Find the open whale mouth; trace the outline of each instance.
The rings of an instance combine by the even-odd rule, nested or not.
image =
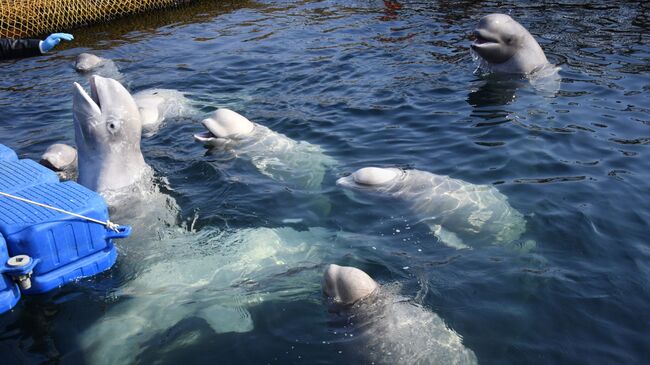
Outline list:
[[[76,100],[80,105],[78,110],[83,110],[88,115],[94,115],[92,114],[101,115],[101,101],[99,95],[97,83],[98,79],[96,76],[91,77],[89,82],[90,86],[90,93],[89,95],[80,84],[76,82],[74,84],[77,99]]]
[[[203,144],[208,147],[216,147],[225,145],[230,139],[226,137],[219,136],[217,130],[213,133],[214,121],[208,118],[202,121],[202,125],[206,128],[206,131],[199,133],[193,135],[195,141]]]
[[[491,35],[487,32],[482,30],[474,30],[474,41],[471,46],[474,49],[480,48],[499,43],[499,40]]]
[[[209,131],[204,131],[206,132],[197,133],[193,135],[194,139],[198,142],[205,143],[209,143],[213,141],[215,139],[220,138],[213,134]]]

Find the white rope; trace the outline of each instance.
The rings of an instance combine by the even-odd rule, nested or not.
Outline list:
[[[50,209],[63,213],[90,221],[96,223],[103,225],[112,230],[119,233],[119,225],[114,223],[110,222],[110,220],[102,221],[81,215],[61,209],[48,205],[40,203],[30,200],[9,194],[0,191],[0,195],[15,199],[21,201],[32,204],[42,207]]]

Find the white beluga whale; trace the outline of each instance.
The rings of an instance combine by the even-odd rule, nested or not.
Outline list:
[[[228,109],[218,109],[208,118],[203,120],[202,124],[209,131],[194,135],[195,140],[209,147],[223,149],[231,152],[235,157],[247,159],[263,174],[275,180],[287,183],[295,188],[302,188],[311,190],[319,188],[327,170],[335,164],[334,160],[325,154],[321,147],[304,141],[295,141],[282,134],[277,133],[262,125],[254,123],[237,113]]]
[[[361,346],[357,351],[363,355],[368,363],[379,364],[477,364],[477,359],[473,351],[465,347],[460,336],[446,325],[440,317],[418,304],[398,295],[398,286],[380,286],[368,275],[360,269],[330,264],[323,274],[322,287],[324,294],[346,314],[355,330],[355,348],[359,342]]]
[[[76,57],[74,67],[76,71],[85,74],[92,74],[121,80],[123,77],[115,64],[112,60],[100,57],[90,53],[81,53]]]
[[[249,332],[256,327],[247,308],[269,300],[293,300],[311,297],[318,290],[321,262],[320,252],[323,246],[332,244],[332,232],[319,228],[298,231],[286,228],[249,228],[222,231],[210,228],[166,242],[141,263],[143,267],[134,279],[117,288],[102,314],[78,335],[79,347],[90,364],[134,364],[146,345],[184,319],[197,318],[204,320],[215,334]]]
[[[77,165],[77,151],[74,147],[64,144],[57,143],[49,146],[41,156],[40,163],[45,166],[56,172],[59,177],[66,180],[74,179],[76,175]]]
[[[528,30],[509,16],[504,14],[489,14],[480,19],[478,26],[474,31],[475,39],[470,48],[483,60],[487,63],[488,70],[495,73],[527,75],[548,65],[550,65],[542,49]]]
[[[495,90],[494,94],[505,103],[513,101],[515,97],[515,90],[520,87],[525,87],[524,83],[515,81],[527,81],[535,90],[543,95],[552,97],[556,95],[561,86],[560,68],[550,63],[541,47],[527,29],[507,15],[503,14],[490,14],[481,18],[474,32],[475,39],[471,46],[471,56],[477,64],[475,74],[480,76],[487,77],[488,87],[483,90]],[[470,101],[471,104],[479,104],[483,101],[479,100]]]
[[[183,93],[179,91],[171,89],[148,89],[133,94],[133,97],[140,111],[143,131],[146,134],[151,134],[158,130],[162,123],[165,119],[183,116],[189,113],[192,109],[187,99]]]
[[[94,191],[103,192],[125,188],[143,179],[152,170],[145,162],[140,149],[141,134],[142,130],[140,113],[132,96],[118,81],[94,75],[90,79],[90,95],[78,83],[74,83],[73,100],[73,117],[75,128],[75,140],[78,151],[78,183]]]
[[[517,241],[525,231],[526,223],[522,215],[508,204],[507,197],[490,185],[476,185],[457,179],[418,170],[404,170],[397,168],[366,167],[337,180],[337,184],[351,192],[354,199],[358,194],[374,197],[390,199],[392,203],[401,203],[408,214],[414,215],[417,220],[428,225],[435,236],[445,245],[459,249],[482,244],[514,245],[519,248]],[[531,241],[527,241],[526,246],[535,244]]]

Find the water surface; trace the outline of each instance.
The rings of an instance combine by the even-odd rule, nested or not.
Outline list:
[[[143,154],[178,204],[183,222],[195,220],[194,230],[235,231],[252,228],[292,229],[310,239],[308,227],[326,231],[312,239],[318,250],[291,269],[257,276],[257,285],[248,289],[264,299],[246,306],[255,328],[245,333],[216,333],[205,320],[192,314],[155,333],[143,333],[135,363],[210,363],[333,364],[362,361],[353,335],[328,313],[317,281],[325,262],[361,267],[381,283],[401,283],[403,294],[441,316],[484,364],[642,364],[650,359],[648,303],[650,299],[649,204],[650,146],[650,8],[642,3],[597,4],[585,1],[534,2],[424,1],[385,2],[381,1],[236,1],[196,6],[74,31],[76,40],[43,57],[0,63],[0,142],[14,148],[22,157],[37,159],[50,143],[74,143],[71,106],[72,83],[86,80],[71,68],[76,54],[90,51],[115,61],[130,91],[167,87],[188,92],[202,115],[224,106],[289,137],[321,146],[337,163],[325,176],[320,189],[307,191],[273,180],[243,161],[208,152],[191,138],[203,129],[197,117],[169,120],[157,135],[142,139]],[[336,178],[368,165],[416,168],[478,184],[494,184],[527,219],[526,238],[536,242],[535,249],[525,253],[494,246],[457,250],[441,245],[425,226],[393,213],[390,206],[373,206],[354,201],[333,184]],[[171,245],[158,237],[120,242],[120,263],[109,272],[41,296],[24,298],[13,311],[0,316],[0,356],[3,364],[92,363],[90,352],[81,348],[77,336],[129,297],[121,291],[141,268],[128,259],[142,247],[160,246],[159,255],[227,255],[217,240],[207,244],[191,235]],[[540,93],[527,83],[485,80],[473,75],[475,66],[469,54],[470,33],[480,17],[490,12],[506,12],[528,28],[541,44],[550,61],[561,66],[562,85],[556,95]],[[206,301],[225,300],[207,289]]]

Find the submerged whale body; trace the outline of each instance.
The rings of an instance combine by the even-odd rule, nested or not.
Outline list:
[[[256,327],[248,308],[265,301],[311,296],[318,287],[319,272],[310,268],[320,264],[320,246],[331,245],[332,233],[320,227],[299,231],[286,228],[251,228],[224,231],[209,229],[160,242],[157,248],[141,262],[142,267],[132,280],[119,287],[107,307],[100,316],[79,334],[77,347],[82,350],[89,364],[135,364],[144,347],[185,319],[196,318],[206,323],[214,334],[250,332]]]
[[[354,336],[361,345],[359,351],[368,363],[381,364],[477,364],[477,359],[473,351],[465,347],[460,336],[446,325],[442,319],[434,313],[398,295],[396,287],[380,286],[363,271],[353,267],[344,267],[332,264],[328,266],[323,275],[323,292],[341,308],[358,333]]]
[[[275,132],[264,126],[252,122],[235,112],[227,109],[218,109],[211,117],[201,121],[207,131],[203,133],[194,135],[195,140],[211,148],[219,148],[227,150],[239,158],[246,158],[263,174],[275,180],[287,183],[294,187],[312,190],[319,188],[327,170],[335,164],[334,160],[325,154],[321,147],[302,141],[295,141],[282,134]]]
[[[386,198],[402,203],[409,214],[413,214],[419,221],[428,225],[434,234],[443,244],[459,249],[478,244],[490,243],[507,245],[520,238],[525,229],[526,223],[522,215],[508,204],[507,197],[492,186],[484,185],[476,185],[460,180],[419,170],[403,170],[396,168],[386,168],[368,167],[358,170],[351,175],[337,179],[337,184],[355,194]]]

